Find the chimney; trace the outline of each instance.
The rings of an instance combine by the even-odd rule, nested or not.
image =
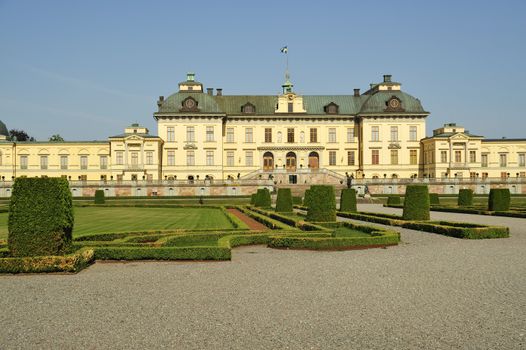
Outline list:
[[[216,95],[218,96],[222,96],[222,90],[224,89],[220,88],[217,88],[216,91]]]
[[[209,95],[213,95],[213,88],[207,88],[207,94]]]
[[[390,83],[391,81],[391,79],[392,75],[383,75],[384,83]]]
[[[376,84],[374,83],[370,83],[370,89],[373,89],[374,88]]]
[[[360,90],[359,88],[355,88],[354,91],[354,95],[355,97],[359,97],[360,95]]]

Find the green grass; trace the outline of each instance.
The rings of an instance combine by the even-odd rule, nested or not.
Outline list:
[[[371,235],[365,232],[352,229],[344,226],[340,226],[335,229],[334,234],[335,237],[371,237]]]
[[[130,207],[124,208],[114,207],[77,207],[75,210],[75,223],[73,237],[99,233],[141,231],[150,230],[170,230],[183,229],[187,230],[226,229],[230,229],[234,228],[227,218],[220,209],[210,208],[138,208]],[[7,213],[0,213],[0,240],[7,239]]]

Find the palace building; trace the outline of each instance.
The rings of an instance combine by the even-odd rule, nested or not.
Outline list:
[[[392,80],[391,75],[384,75],[381,82],[373,84],[363,92],[356,88],[351,95],[302,95],[295,93],[291,81],[287,78],[279,95],[227,95],[220,89],[205,88],[190,72],[186,80],[178,84],[178,91],[167,97],[160,96],[153,116],[157,122],[157,135],[151,135],[147,129],[137,124],[126,127],[123,134],[109,137],[106,141],[42,142],[20,142],[8,139],[6,125],[0,125],[0,178],[6,182],[20,176],[60,176],[77,181],[177,181],[244,179],[278,179],[285,184],[326,182],[328,178],[341,179],[348,174],[356,179],[451,178],[495,178],[526,177],[526,139],[483,139],[454,124],[446,124],[429,137],[425,135],[427,113],[419,99],[401,90],[401,84]]]

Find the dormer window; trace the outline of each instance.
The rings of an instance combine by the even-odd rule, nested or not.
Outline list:
[[[331,103],[325,106],[324,109],[325,113],[328,114],[338,114],[339,112],[339,106],[336,104],[332,102]]]
[[[405,111],[403,107],[402,108],[402,103],[401,99],[396,96],[393,95],[392,97],[385,102],[386,106],[386,109],[383,111],[390,112],[403,112]]]
[[[241,107],[241,112],[244,114],[255,114],[255,107],[254,105],[250,103],[247,103]]]

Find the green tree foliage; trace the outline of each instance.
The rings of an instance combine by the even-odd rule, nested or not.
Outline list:
[[[29,136],[24,130],[13,129],[9,131],[9,139],[12,141],[23,141],[21,142],[28,141],[36,141],[35,138]]]
[[[13,190],[9,208],[8,227],[8,246],[11,255],[16,257],[27,256],[60,255],[67,253],[71,242],[74,219],[71,193],[67,180],[60,178],[17,178],[13,186]]]
[[[309,206],[306,219],[312,222],[331,222],[336,221],[336,203],[334,190],[334,186],[324,185],[313,185],[310,189],[310,193]]]
[[[494,188],[490,190],[488,201],[488,211],[508,211],[510,207],[511,197],[509,189]]]
[[[278,212],[291,212],[293,211],[293,207],[291,189],[289,188],[280,188],[278,190],[276,202],[276,207],[275,211]]]
[[[459,192],[458,200],[457,205],[463,207],[468,206],[472,206],[473,204],[473,190],[469,189],[460,189]]]
[[[357,210],[356,193],[355,189],[352,189],[348,188],[346,189],[342,189],[341,193],[340,202],[340,211],[349,212],[356,212]]]
[[[62,142],[66,141],[58,134],[54,134],[56,135],[52,135],[49,139],[50,142]]]
[[[405,201],[404,199],[403,220],[430,220],[430,201],[428,189],[427,185],[408,185],[406,188]]]

